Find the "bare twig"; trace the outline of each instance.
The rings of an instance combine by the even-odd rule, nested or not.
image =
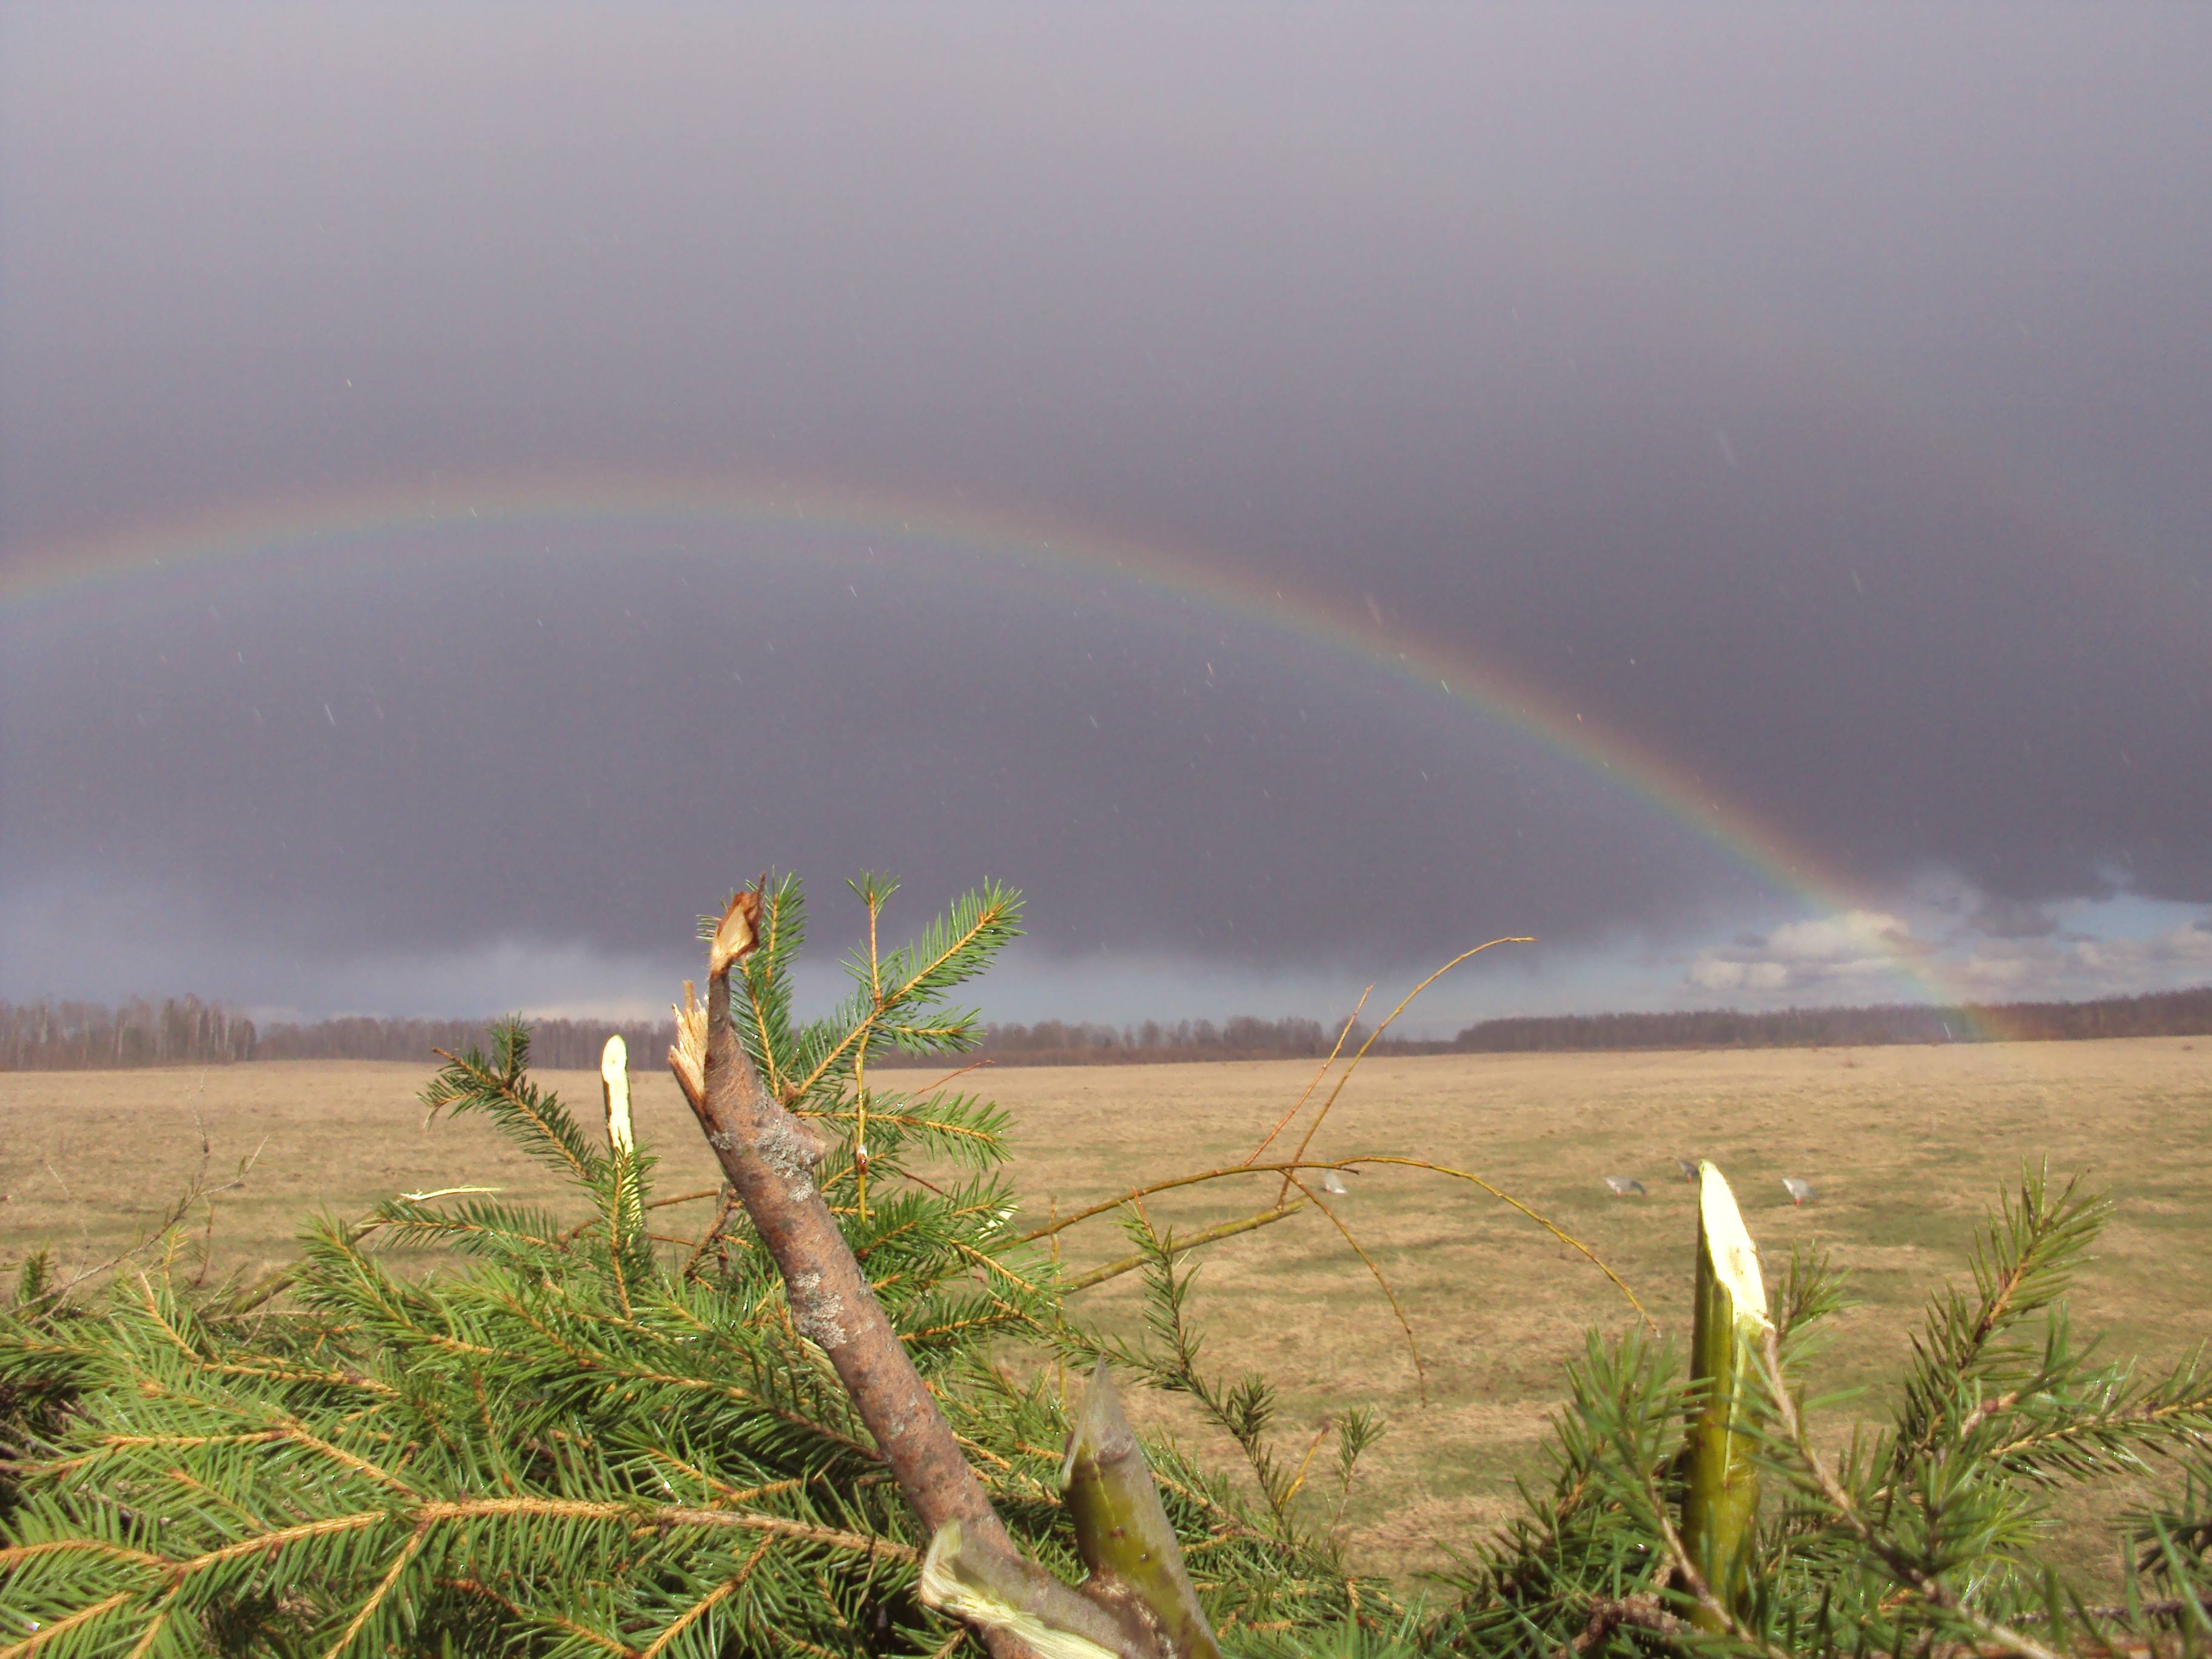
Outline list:
[[[1688,1629],[1684,1621],[1665,1611],[1656,1595],[1644,1595],[1617,1599],[1601,1599],[1594,1602],[1584,1630],[1561,1650],[1561,1659],[1571,1659],[1601,1644],[1614,1630],[1624,1627],[1647,1630],[1663,1636],[1675,1636]]]
[[[730,1221],[740,1208],[735,1194],[725,1188],[723,1199],[714,1220],[698,1241],[682,1270],[681,1277],[689,1280],[708,1253],[720,1241]]]
[[[1535,942],[1528,935],[1494,939],[1459,954],[1427,975],[1401,998],[1353,1055],[1304,1132],[1291,1159],[1295,1164],[1304,1159],[1309,1147],[1358,1066],[1396,1019],[1429,986],[1461,963],[1499,945]],[[1282,1195],[1286,1197],[1290,1184],[1286,1177]]]
[[[1172,1240],[1171,1253],[1179,1255],[1205,1244],[1273,1224],[1296,1213],[1304,1207],[1302,1199]],[[1062,1283],[1062,1292],[1071,1292],[1091,1287],[1141,1267],[1152,1256],[1138,1252],[1086,1272]]]
[[[18,1314],[67,1296],[75,1287],[110,1271],[169,1238],[195,1206],[215,1195],[240,1188],[265,1146],[265,1140],[241,1164],[231,1180],[210,1187],[196,1179],[170,1206],[155,1226],[138,1241],[105,1261],[88,1267],[17,1305]]]
[[[1419,1169],[1471,1183],[1532,1220],[1597,1267],[1631,1304],[1648,1329],[1656,1333],[1657,1326],[1626,1282],[1588,1246],[1538,1212],[1477,1175],[1430,1161],[1394,1155],[1364,1155],[1343,1160],[1337,1167],[1352,1168],[1364,1164],[1395,1165]]]
[[[1475,1174],[1424,1159],[1387,1154],[1361,1154],[1333,1159],[1227,1165],[1142,1184],[1064,1215],[1054,1214],[1046,1223],[1009,1242],[1017,1245],[1051,1237],[1079,1223],[1164,1192],[1214,1181],[1255,1175],[1277,1175],[1288,1179],[1299,1173],[1330,1170],[1355,1171],[1364,1165],[1395,1165],[1422,1170],[1471,1183],[1522,1213],[1591,1261],[1625,1296],[1648,1328],[1656,1331],[1656,1325],[1628,1285],[1589,1247],[1540,1212]]]
[[[1362,993],[1351,1015],[1347,1017],[1330,1052],[1301,1094],[1244,1161],[1248,1164],[1254,1163],[1280,1134],[1285,1127],[1294,1119],[1340,1054],[1342,1048],[1374,988],[1370,983]]]
[[[719,1186],[648,1201],[644,1207],[648,1211],[721,1195],[726,1189]],[[604,1217],[594,1214],[561,1234],[559,1243],[567,1243],[587,1233],[603,1222]],[[451,1192],[492,1192],[499,1189],[485,1188],[446,1189]],[[440,1195],[434,1194],[403,1194],[410,1198]]]
[[[1324,1169],[1339,1167],[1332,1163],[1302,1166],[1278,1164],[1238,1164],[1163,1179],[1128,1188],[1114,1196],[1061,1215],[1055,1212],[1045,1224],[1009,1241],[1010,1245],[1019,1245],[1053,1237],[1081,1222],[1165,1191],[1217,1180],[1257,1174],[1278,1173],[1294,1167]]]
[[[1427,1403],[1425,1365],[1411,1322],[1383,1271],[1358,1242],[1340,1218],[1293,1173],[1285,1175],[1286,1182],[1296,1187],[1307,1198],[1312,1200],[1365,1267],[1382,1292],[1407,1340],[1416,1376],[1418,1398],[1425,1407]]]

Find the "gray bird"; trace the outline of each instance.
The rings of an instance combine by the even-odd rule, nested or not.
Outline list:
[[[1349,1189],[1340,1175],[1332,1169],[1325,1172],[1318,1183],[1322,1192],[1334,1196],[1346,1195]]]
[[[1794,1206],[1799,1206],[1817,1197],[1816,1190],[1810,1183],[1795,1177],[1782,1177],[1782,1182],[1791,1199]]]
[[[1613,1196],[1644,1195],[1646,1190],[1640,1182],[1630,1177],[1615,1176],[1603,1177],[1605,1184]]]
[[[1699,1178],[1698,1164],[1695,1160],[1677,1158],[1675,1162],[1686,1182],[1695,1183]]]

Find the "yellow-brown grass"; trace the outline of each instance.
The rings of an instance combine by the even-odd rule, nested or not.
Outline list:
[[[1694,1205],[1673,1160],[1710,1156],[1728,1172],[1770,1264],[1799,1241],[1827,1243],[1854,1272],[1858,1306],[1838,1320],[1820,1385],[1876,1384],[1894,1371],[1928,1290],[1963,1271],[1971,1232],[1989,1201],[2031,1157],[2112,1193],[2118,1211],[2075,1300],[2077,1328],[2107,1330],[2110,1352],[2170,1362],[2212,1334],[2212,1042],[2145,1041],[1836,1050],[1391,1059],[1363,1066],[1311,1154],[1408,1153],[1482,1173],[1583,1237],[1627,1279],[1665,1329],[1686,1328]],[[1389,1571],[1431,1566],[1504,1508],[1515,1473],[1526,1473],[1583,1328],[1623,1325],[1627,1307],[1595,1269],[1522,1218],[1465,1185],[1397,1169],[1354,1176],[1337,1210],[1395,1283],[1429,1367],[1425,1407],[1395,1321],[1363,1268],[1323,1219],[1309,1213],[1210,1248],[1198,1297],[1213,1364],[1263,1370],[1284,1386],[1285,1431],[1300,1443],[1330,1410],[1368,1401],[1393,1420],[1353,1513],[1362,1559]],[[313,1206],[351,1217],[386,1194],[470,1183],[547,1198],[554,1185],[477,1124],[425,1126],[413,1099],[427,1066],[301,1063],[192,1070],[0,1075],[0,1266],[49,1241],[67,1268],[106,1259],[156,1216],[202,1162],[202,1125],[218,1177],[259,1147],[246,1183],[213,1200],[216,1270],[283,1259],[300,1217]],[[1243,1158],[1311,1076],[1307,1062],[1011,1070],[962,1079],[1011,1107],[1018,1121],[1015,1177],[1036,1220],[1146,1179]],[[715,1171],[672,1085],[657,1072],[639,1079],[638,1138],[662,1158],[661,1193],[713,1186]],[[1152,1219],[1188,1231],[1269,1203],[1275,1178],[1257,1176],[1160,1198]],[[1064,1236],[1070,1261],[1087,1267],[1127,1252],[1109,1218]],[[1135,1281],[1128,1277],[1084,1293],[1079,1304],[1109,1322],[1134,1314]],[[598,1113],[597,1077],[548,1077],[589,1119]],[[1780,1184],[1785,1174],[1813,1181],[1819,1200],[1795,1209]],[[1606,1175],[1641,1178],[1648,1198],[1611,1198]],[[696,1230],[702,1206],[659,1212],[672,1232]],[[1173,1411],[1156,1401],[1140,1415],[1173,1425]]]

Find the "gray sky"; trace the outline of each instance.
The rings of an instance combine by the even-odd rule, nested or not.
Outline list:
[[[913,913],[987,874],[1031,895],[1031,942],[985,994],[1001,1017],[1324,1012],[1497,933],[1545,940],[1446,991],[1431,1024],[1509,1010],[1923,995],[2080,995],[2212,979],[2212,13],[2181,7],[874,8],[230,7],[7,9],[0,56],[0,996],[200,992],[298,1011],[653,1006],[688,960],[690,917],[763,866],[799,870],[826,906],[860,867],[905,875]],[[1704,832],[1545,741],[1383,667],[1401,650],[1524,686],[1723,805]],[[669,513],[676,481],[890,507],[810,524]],[[89,580],[121,546],[185,550],[191,526],[257,517],[295,526],[258,550]],[[965,514],[1076,545],[1144,544],[1199,583],[945,534]],[[1730,850],[1751,822],[1824,877],[1808,894]],[[1329,649],[1271,619],[1278,588],[1357,647]]]

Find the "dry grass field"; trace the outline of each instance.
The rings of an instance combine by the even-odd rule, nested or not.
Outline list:
[[[2118,1211],[2075,1302],[2077,1327],[2107,1330],[2110,1352],[2169,1363],[2212,1335],[2212,1042],[2159,1039],[2114,1042],[1565,1056],[1452,1056],[1373,1061],[1358,1073],[1315,1146],[1315,1154],[1405,1153],[1480,1172],[1585,1239],[1632,1285],[1664,1329],[1685,1334],[1694,1206],[1673,1160],[1703,1154],[1728,1170],[1771,1264],[1799,1242],[1823,1242],[1852,1270],[1858,1305],[1838,1322],[1822,1384],[1875,1385],[1895,1367],[1927,1291],[1965,1269],[1969,1237],[1985,1205],[2030,1157],[2112,1194]],[[1400,1572],[1435,1565],[1502,1511],[1516,1473],[1529,1471],[1567,1359],[1589,1324],[1616,1328],[1631,1316],[1618,1294],[1587,1262],[1473,1187],[1395,1169],[1352,1176],[1339,1213],[1398,1289],[1426,1364],[1425,1405],[1402,1338],[1370,1278],[1324,1219],[1310,1212],[1209,1248],[1198,1304],[1217,1364],[1262,1370],[1283,1385],[1285,1431],[1301,1439],[1334,1408],[1370,1401],[1392,1421],[1352,1514],[1363,1560]],[[541,1194],[549,1182],[473,1121],[425,1127],[412,1098],[428,1068],[371,1064],[267,1064],[214,1069],[0,1076],[0,1267],[50,1241],[67,1267],[100,1262],[131,1241],[204,1163],[217,1180],[257,1153],[244,1182],[212,1200],[215,1269],[279,1259],[301,1215],[315,1206],[350,1216],[386,1194],[474,1182]],[[1146,1179],[1240,1159],[1306,1084],[1309,1064],[1009,1070],[971,1079],[1016,1114],[1018,1184],[1033,1212],[1069,1210]],[[713,1184],[712,1165],[670,1083],[656,1073],[640,1088],[641,1136],[663,1157],[663,1194]],[[1264,1206],[1275,1185],[1249,1177],[1161,1198],[1151,1215],[1184,1230]],[[1088,1266],[1127,1249],[1109,1221],[1066,1234],[1070,1260]],[[1126,1321],[1136,1310],[1134,1279],[1121,1279],[1079,1298],[1102,1321]],[[595,1076],[552,1078],[571,1100],[596,1106]],[[1606,1175],[1640,1177],[1648,1197],[1610,1198]],[[1792,1208],[1782,1176],[1811,1179],[1819,1200]],[[1878,1387],[1828,1419],[1881,1407]],[[696,1209],[663,1210],[673,1231]]]

